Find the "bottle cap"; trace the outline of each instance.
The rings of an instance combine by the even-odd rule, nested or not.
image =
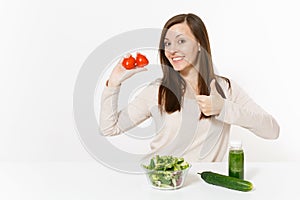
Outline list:
[[[240,140],[232,140],[234,141],[230,141],[230,146],[234,148],[241,148],[242,146],[242,141]]]

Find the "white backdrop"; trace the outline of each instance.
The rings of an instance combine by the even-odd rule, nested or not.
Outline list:
[[[256,0],[246,1],[231,0],[223,1],[188,1],[178,0],[150,1],[133,0],[121,1],[111,0],[106,2],[98,1],[72,1],[64,0],[42,1],[34,0],[20,1],[0,1],[0,58],[1,69],[0,78],[1,97],[0,112],[0,161],[89,161],[93,160],[83,147],[75,130],[73,119],[73,91],[77,75],[84,61],[95,48],[113,36],[132,30],[142,28],[162,28],[167,19],[177,14],[191,12],[200,16],[205,23],[209,33],[214,63],[216,64],[219,74],[232,78],[244,88],[255,101],[276,118],[281,127],[280,137],[274,141],[264,140],[239,127],[232,127],[232,138],[242,138],[248,161],[300,161],[298,124],[299,114],[298,76],[299,58],[298,53],[300,29],[297,24],[300,17],[296,1],[289,0],[273,1],[269,0],[261,1]],[[119,137],[120,148],[130,147],[133,151],[141,147],[122,143]]]

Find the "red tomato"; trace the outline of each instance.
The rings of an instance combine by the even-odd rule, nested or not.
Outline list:
[[[131,54],[128,58],[124,58],[122,62],[123,67],[127,69],[133,69],[134,68],[136,64],[135,60],[132,56]]]
[[[143,67],[149,64],[149,62],[147,58],[145,58],[147,57],[139,53],[137,53],[136,60],[136,65],[139,67]]]

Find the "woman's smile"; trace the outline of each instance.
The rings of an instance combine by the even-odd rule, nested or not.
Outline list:
[[[177,57],[172,57],[173,62],[178,62],[183,61],[184,57],[185,56],[175,56]]]

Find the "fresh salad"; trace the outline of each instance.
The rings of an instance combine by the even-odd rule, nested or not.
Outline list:
[[[148,175],[150,180],[153,185],[153,186],[163,188],[176,188],[181,185],[185,174],[188,170],[184,170],[190,168],[190,164],[183,159],[185,158],[179,158],[171,156],[161,156],[157,155],[151,159],[149,165],[143,165],[144,168],[148,170]]]

